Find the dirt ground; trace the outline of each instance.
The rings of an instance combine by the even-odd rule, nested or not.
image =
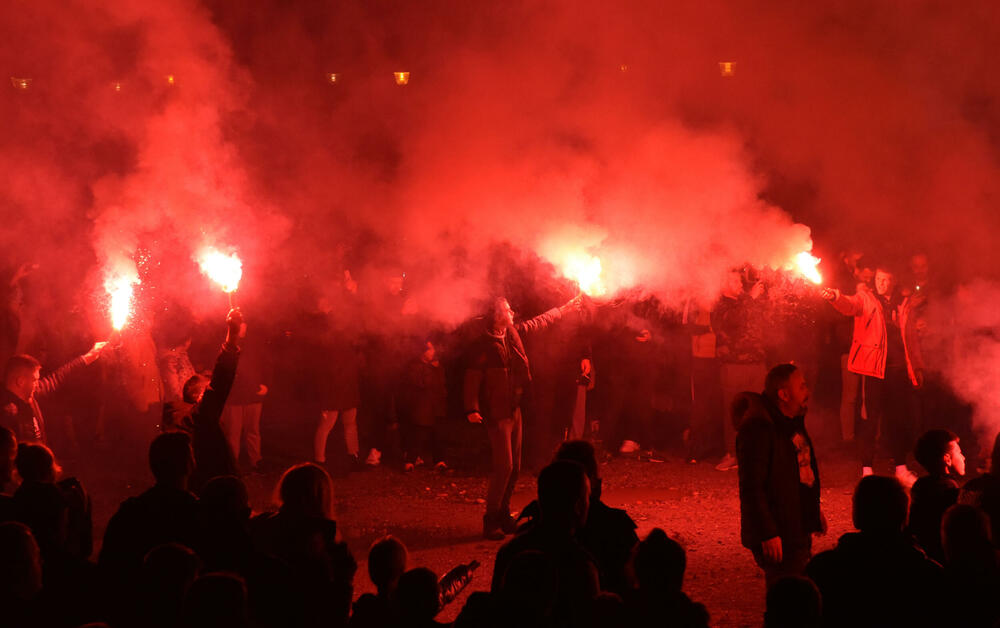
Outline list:
[[[750,554],[739,542],[739,512],[736,471],[720,472],[713,469],[714,461],[689,464],[677,459],[656,463],[615,457],[601,465],[605,502],[625,509],[637,521],[640,538],[655,526],[663,529],[687,549],[688,561],[685,589],[692,598],[707,605],[714,627],[761,626],[763,614],[764,581]],[[355,584],[356,594],[372,590],[364,561],[371,541],[390,532],[403,540],[410,550],[410,566],[428,566],[440,575],[457,565],[476,559],[482,565],[464,594],[443,610],[440,619],[453,620],[470,591],[488,589],[493,567],[493,557],[501,543],[483,541],[480,536],[486,478],[450,471],[419,470],[405,474],[384,467],[335,480],[335,496],[338,524],[360,565]],[[838,452],[825,452],[819,444],[823,505],[831,532],[814,543],[815,552],[830,548],[839,536],[850,529],[850,493],[858,477],[849,456]],[[142,490],[150,483],[148,471],[132,475],[116,465],[97,472],[76,471],[89,488],[94,500],[95,538],[98,545],[107,521],[121,500]],[[273,473],[246,477],[256,512],[270,507],[278,467]],[[534,497],[535,479],[529,475],[519,480],[512,507],[519,509]]]

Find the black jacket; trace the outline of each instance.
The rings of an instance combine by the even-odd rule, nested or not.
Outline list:
[[[739,478],[739,491],[741,510],[741,541],[748,549],[758,549],[763,541],[779,536],[785,548],[806,546],[812,533],[821,530],[819,473],[814,450],[804,424],[804,417],[789,418],[783,415],[774,404],[763,395],[751,393],[740,393],[733,404],[733,415],[739,422],[736,444]],[[810,462],[814,480],[811,487],[801,482],[797,447],[792,440],[796,433],[800,433],[811,451]]]
[[[29,401],[25,401],[6,388],[0,391],[0,424],[14,432],[18,442],[45,442],[46,438],[44,420],[37,399],[50,394],[59,388],[70,374],[86,365],[82,356],[71,361],[38,381],[33,396]]]
[[[807,566],[806,574],[819,588],[823,603],[823,626],[841,626],[882,628],[924,626],[937,626],[942,619],[941,612],[945,604],[956,603],[948,599],[943,569],[931,560],[903,533],[887,534],[857,532],[843,535],[835,548],[816,555]]]
[[[519,407],[521,393],[531,379],[529,362],[519,332],[531,332],[543,329],[562,316],[559,308],[554,308],[541,315],[508,328],[500,336],[486,331],[477,339],[470,353],[464,381],[464,403],[466,413],[478,412],[487,420],[499,420],[513,417],[515,410]]]
[[[220,425],[222,414],[235,378],[240,351],[234,346],[224,345],[214,366],[210,383],[199,402],[192,405],[169,403],[164,407],[164,426],[173,426],[191,434],[196,467],[190,484],[196,491],[213,477],[238,474],[232,452]]]
[[[944,565],[944,552],[942,544],[941,525],[945,511],[959,499],[959,485],[950,475],[932,474],[917,480],[911,489],[911,504],[909,516],[909,531],[930,558]]]

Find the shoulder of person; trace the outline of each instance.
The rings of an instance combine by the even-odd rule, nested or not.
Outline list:
[[[602,509],[605,522],[617,528],[632,530],[638,527],[626,510],[607,506],[603,502],[599,502],[603,507]]]

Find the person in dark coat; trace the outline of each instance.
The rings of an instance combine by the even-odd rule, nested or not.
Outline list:
[[[254,546],[260,551],[284,562],[288,567],[290,575],[290,599],[286,606],[287,627],[334,627],[347,625],[353,594],[353,579],[357,565],[348,547],[342,540],[333,516],[333,486],[330,477],[323,468],[311,463],[303,463],[286,470],[279,483],[280,506],[277,512],[264,513],[251,520],[250,528]]]
[[[984,474],[965,483],[960,490],[958,502],[974,506],[980,509],[988,516],[991,527],[991,537],[995,547],[1000,550],[1000,434],[998,434],[994,441],[989,462],[989,471]]]
[[[318,336],[319,354],[319,363],[313,377],[320,408],[320,418],[313,440],[314,454],[313,461],[322,466],[327,465],[327,442],[331,432],[338,421],[342,421],[344,442],[351,467],[358,469],[364,465],[360,457],[357,416],[360,402],[360,362],[357,333],[348,313],[336,312],[324,300],[320,305],[321,313],[314,315],[313,333]],[[351,302],[343,307],[350,307]]]
[[[751,550],[757,563],[764,571],[768,587],[784,576],[801,575],[811,555],[811,534],[826,532],[826,522],[819,505],[820,491],[819,470],[804,419],[810,392],[801,372],[795,365],[783,364],[775,367],[768,373],[763,394],[743,393],[733,403],[733,416],[740,417],[737,438],[742,544]]]
[[[686,568],[686,554],[683,548],[660,528],[655,528],[638,544],[632,564],[638,587],[626,593],[625,600],[629,626],[676,626],[680,628],[707,628],[709,624],[709,615],[704,605],[693,601],[683,592],[683,581]]]
[[[574,461],[558,460],[543,468],[538,478],[538,500],[540,512],[538,523],[520,531],[500,548],[496,557],[490,592],[496,595],[514,585],[510,580],[514,575],[506,571],[516,555],[528,551],[540,551],[554,568],[557,586],[552,607],[553,626],[579,626],[588,616],[590,605],[600,592],[598,568],[593,558],[578,540],[578,533],[586,523],[589,506],[590,485],[583,467]]]
[[[579,463],[586,471],[591,488],[588,515],[585,524],[576,537],[595,559],[599,570],[601,590],[623,595],[629,588],[626,575],[626,566],[639,540],[636,531],[636,524],[625,510],[610,507],[601,500],[602,482],[599,476],[595,450],[590,442],[582,440],[564,442],[557,450],[554,460],[569,460]],[[528,504],[522,511],[518,519],[522,529],[538,524],[540,510],[537,500]]]
[[[71,374],[97,360],[107,342],[98,342],[85,354],[71,361],[45,377],[40,378],[41,364],[34,358],[27,355],[16,355],[7,360],[4,375],[4,387],[0,394],[0,424],[14,432],[20,442],[45,442],[46,438],[44,419],[37,400],[56,391]]]
[[[958,436],[949,430],[935,429],[927,432],[918,439],[915,449],[915,458],[928,471],[928,475],[919,478],[911,488],[911,502],[908,529],[929,557],[944,565],[945,558],[942,543],[941,524],[945,511],[959,499],[959,485],[955,478],[965,475],[965,458],[960,448]]]
[[[128,608],[129,601],[138,599],[136,588],[141,580],[140,575],[144,557],[154,547],[175,541],[187,547],[196,547],[200,536],[198,498],[188,490],[190,478],[194,470],[194,458],[190,435],[185,432],[173,431],[158,435],[151,444],[149,450],[149,465],[155,480],[155,485],[138,496],[124,501],[107,525],[98,563],[111,595],[122,602],[115,616],[134,616],[135,608]]]
[[[404,469],[409,470],[420,464],[432,464],[436,461],[442,462],[437,444],[436,429],[447,413],[447,394],[445,373],[438,359],[434,343],[429,340],[423,343],[422,351],[418,359],[411,360],[405,369],[399,392],[399,400],[396,405],[400,418],[404,456]]]
[[[904,531],[908,506],[907,493],[897,478],[871,475],[864,477],[858,484],[853,497],[853,522],[858,531],[841,535],[835,548],[816,555],[807,565],[806,574],[818,587],[822,597],[823,626],[887,627],[934,626],[943,622],[942,607],[949,601],[944,592],[945,582],[943,570],[920,549]]]
[[[234,308],[229,313],[227,320],[228,329],[227,336],[212,372],[211,381],[200,375],[195,375],[185,383],[183,392],[184,400],[179,404],[167,404],[164,409],[164,429],[176,429],[190,433],[194,453],[195,467],[191,480],[191,486],[196,492],[210,479],[218,476],[237,475],[238,471],[229,445],[221,425],[221,418],[236,375],[239,356],[239,341],[243,318],[239,308]]]
[[[472,423],[485,423],[491,446],[493,471],[490,478],[483,521],[483,537],[492,540],[499,540],[516,529],[516,524],[510,514],[510,499],[520,470],[522,437],[521,395],[532,378],[529,363],[520,334],[544,329],[562,317],[564,311],[580,307],[578,298],[559,308],[554,308],[536,317],[514,325],[514,312],[506,298],[496,298],[484,321],[484,331],[471,349],[464,379],[464,401],[467,419]]]

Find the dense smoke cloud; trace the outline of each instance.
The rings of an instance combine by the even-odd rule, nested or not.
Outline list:
[[[211,1],[154,3],[103,0],[96,2],[8,2],[0,10],[0,58],[9,74],[34,79],[28,90],[5,89],[0,112],[9,125],[0,141],[0,163],[8,178],[0,197],[10,227],[2,237],[10,261],[43,261],[38,277],[54,302],[78,295],[97,321],[103,321],[103,280],[138,259],[155,302],[179,301],[199,312],[217,297],[192,260],[206,244],[239,250],[249,271],[240,292],[287,306],[302,285],[331,294],[346,270],[370,284],[406,271],[410,294],[423,312],[448,323],[458,322],[492,291],[490,246],[501,241],[559,267],[567,254],[600,254],[608,287],[639,286],[672,303],[682,294],[712,297],[724,269],[745,262],[779,264],[809,245],[809,225],[823,257],[855,243],[881,256],[926,249],[938,271],[995,275],[989,254],[997,227],[998,80],[989,51],[1000,27],[994,5],[934,3],[804,5],[800,3],[516,2],[487,6],[468,2],[253,2],[250,6]],[[390,73],[411,71],[410,84],[398,87]],[[733,62],[733,76],[721,76],[720,61]]]

